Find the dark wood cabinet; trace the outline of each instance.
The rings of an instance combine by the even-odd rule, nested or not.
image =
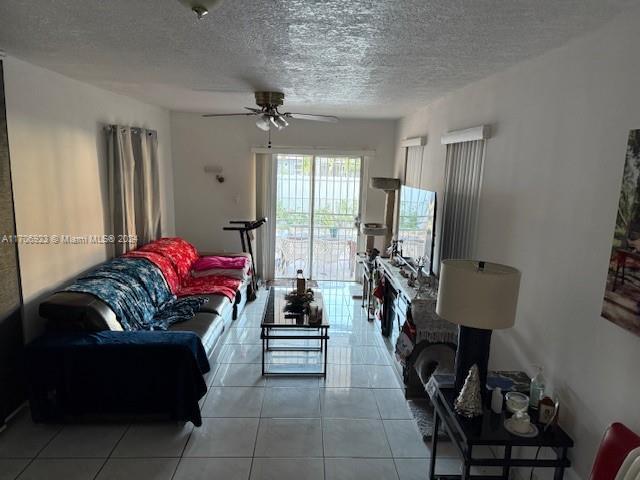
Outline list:
[[[393,330],[393,326],[397,319],[398,314],[397,307],[397,301],[398,291],[389,280],[387,276],[384,279],[384,295],[383,308],[381,322],[381,332],[383,336],[388,337],[390,336]]]
[[[391,267],[387,260],[378,259],[376,263],[384,282],[383,297],[383,302],[381,320],[381,333],[394,344],[404,323],[411,305],[411,300],[407,294],[406,289],[399,280],[396,269]]]

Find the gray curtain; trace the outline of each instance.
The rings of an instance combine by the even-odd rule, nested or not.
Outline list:
[[[275,216],[275,199],[276,195],[275,188],[275,163],[271,154],[266,154],[254,153],[255,165],[256,191],[256,218],[268,217],[269,221],[265,226],[256,231],[256,252],[255,250],[257,275],[265,281],[273,280],[275,268],[275,232],[274,228]]]
[[[107,149],[109,197],[112,226],[112,234],[116,237],[114,254],[119,255],[160,237],[161,228],[159,180],[158,172],[157,135],[155,131],[138,128],[113,125],[107,127]]]

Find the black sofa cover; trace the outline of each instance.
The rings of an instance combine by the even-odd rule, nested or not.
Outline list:
[[[26,346],[26,368],[32,417],[37,422],[56,422],[71,416],[138,415],[163,415],[179,421],[192,421],[197,427],[202,424],[198,402],[208,390],[203,377],[210,369],[206,353],[197,334],[190,332],[117,332],[105,331],[93,333],[65,333],[44,336]]]

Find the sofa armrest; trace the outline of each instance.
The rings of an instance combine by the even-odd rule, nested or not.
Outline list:
[[[52,294],[39,305],[39,315],[48,320],[48,329],[56,331],[78,331],[93,332],[106,330],[119,331],[123,330],[114,313],[108,305],[91,294],[76,292],[65,291]]]
[[[75,332],[44,335],[28,345],[27,349],[33,352],[53,352],[51,353],[85,350],[101,351],[132,350],[142,351],[146,349],[151,350],[163,349],[189,351],[204,374],[209,371],[209,365],[206,353],[203,348],[200,338],[194,332],[184,331],[130,331],[126,332],[102,331],[100,332]]]

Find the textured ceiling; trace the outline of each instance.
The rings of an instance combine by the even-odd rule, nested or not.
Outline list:
[[[93,84],[175,110],[221,112],[237,111],[240,107],[253,105],[252,90],[274,89],[286,92],[285,109],[357,117],[398,117],[446,93],[557,46],[606,22],[624,9],[639,4],[637,0],[273,0],[227,0],[202,21],[176,0],[0,0],[0,47],[11,55]]]

